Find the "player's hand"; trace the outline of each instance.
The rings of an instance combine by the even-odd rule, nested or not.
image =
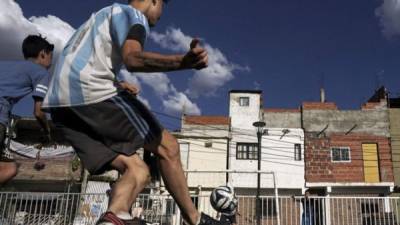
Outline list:
[[[50,133],[46,133],[48,134],[45,134],[41,137],[39,141],[40,141],[40,143],[33,146],[36,148],[40,150],[44,147],[48,147],[51,146],[55,148],[56,148],[56,144],[54,142],[53,144],[52,138]]]
[[[200,46],[200,41],[197,39],[193,39],[190,45],[190,49],[189,52],[187,52],[183,58],[182,62],[182,66],[183,68],[194,69],[200,70],[207,67],[208,65],[208,54],[206,50]]]
[[[135,95],[139,94],[140,90],[138,86],[134,84],[123,81],[119,83],[120,87],[124,90],[130,93],[131,94],[137,96]]]

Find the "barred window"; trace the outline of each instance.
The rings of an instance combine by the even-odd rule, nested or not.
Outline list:
[[[239,100],[239,105],[242,106],[249,106],[249,97],[240,97]]]
[[[351,161],[350,156],[350,148],[348,147],[332,147],[331,150],[331,156],[332,162],[349,162]]]
[[[236,152],[236,159],[249,160],[254,160],[258,159],[258,144],[256,143],[237,143]]]

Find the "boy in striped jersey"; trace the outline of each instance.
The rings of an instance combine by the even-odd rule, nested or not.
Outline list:
[[[50,132],[45,113],[41,109],[43,99],[47,92],[50,76],[47,70],[50,68],[52,61],[52,54],[54,46],[42,37],[35,35],[30,35],[23,41],[22,48],[25,60],[13,61],[1,61],[0,64],[0,184],[5,183],[17,174],[17,164],[12,160],[4,156],[3,151],[5,147],[4,144],[6,132],[6,128],[9,122],[12,109],[17,102],[28,94],[32,94],[34,101],[34,114],[44,133],[47,139],[50,140]]]
[[[130,209],[139,194],[149,182],[150,176],[148,167],[136,153],[137,149],[143,147],[157,156],[162,176],[167,188],[180,208],[185,221],[190,225],[209,224],[223,224],[197,211],[191,200],[181,164],[179,146],[175,138],[160,125],[158,121],[146,107],[134,96],[117,88],[118,75],[122,66],[131,72],[163,72],[187,69],[202,69],[208,66],[208,56],[206,50],[200,47],[198,39],[193,40],[187,53],[178,55],[167,55],[144,51],[144,45],[149,34],[150,27],[154,26],[161,17],[163,5],[166,0],[129,0],[127,5],[116,3],[93,14],[76,32],[69,41],[60,56],[43,106],[51,111],[53,122],[61,128],[66,138],[75,149],[85,167],[92,174],[98,174],[110,169],[117,169],[122,175],[112,188],[110,204],[106,213],[99,219],[98,224],[111,224],[118,225],[139,223],[138,219],[133,219],[130,214]]]

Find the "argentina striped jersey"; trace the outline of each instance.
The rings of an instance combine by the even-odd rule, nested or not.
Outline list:
[[[147,19],[140,11],[135,9],[129,5],[117,4],[117,3],[105,8],[92,15],[90,19],[79,28],[70,39],[60,55],[55,68],[53,77],[43,104],[43,108],[86,105],[103,101],[117,95],[117,90],[114,83],[123,63],[122,56],[122,48],[131,27],[137,25],[142,25],[145,29],[146,37],[142,37],[144,41],[149,34],[149,27]]]

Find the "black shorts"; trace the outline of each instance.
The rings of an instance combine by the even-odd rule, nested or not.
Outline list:
[[[51,113],[52,119],[55,124],[61,131],[66,139],[76,151],[84,166],[91,174],[100,174],[110,169],[110,164],[117,156],[121,154],[129,156],[135,154],[137,150],[146,144],[156,140],[160,140],[163,128],[157,120],[147,108],[144,104],[140,102],[137,98],[126,92],[122,92],[115,96],[102,102],[83,106],[52,108]]]

